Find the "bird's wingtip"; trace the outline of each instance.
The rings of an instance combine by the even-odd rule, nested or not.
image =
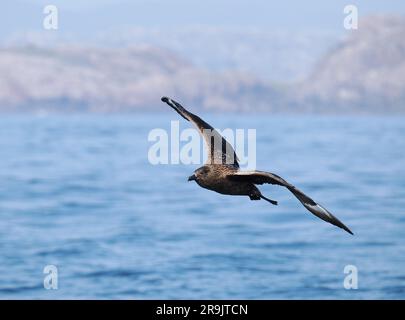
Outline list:
[[[169,102],[169,98],[165,96],[164,95],[161,99],[162,102],[168,103]]]
[[[350,234],[354,236],[354,234],[350,229],[346,227],[346,228],[343,229],[348,232]]]
[[[321,219],[334,225],[344,230],[352,235],[354,235],[352,231],[344,224],[327,210],[325,208],[318,204],[313,205],[308,203],[303,203],[306,208],[315,215]]]
[[[333,221],[329,221],[336,226],[340,227],[342,229],[352,235],[354,235],[354,233],[345,225],[339,220],[335,217],[334,216],[334,221],[332,222]]]
[[[345,231],[352,235],[354,235],[354,233],[344,224],[338,219],[337,218],[333,216],[334,220],[333,223],[331,220],[331,223],[339,227]]]
[[[338,219],[337,218],[333,216],[333,220],[332,221],[328,221],[330,222],[336,226],[340,227],[342,229],[352,235],[354,235],[354,233],[344,224]]]

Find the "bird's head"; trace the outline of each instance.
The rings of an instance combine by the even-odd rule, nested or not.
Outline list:
[[[188,181],[194,181],[198,182],[204,180],[205,177],[209,174],[210,170],[211,169],[207,166],[203,166],[195,170],[193,174],[188,178]]]

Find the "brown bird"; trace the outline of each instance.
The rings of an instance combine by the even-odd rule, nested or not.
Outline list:
[[[316,216],[323,220],[343,229],[349,233],[353,234],[351,230],[347,227],[327,210],[317,203],[294,186],[279,176],[273,173],[261,171],[240,171],[239,166],[238,159],[233,148],[214,128],[197,116],[188,111],[177,102],[167,97],[162,97],[162,101],[166,103],[170,106],[184,118],[194,124],[203,137],[206,145],[209,151],[207,163],[203,166],[195,170],[193,174],[188,179],[188,181],[194,181],[201,187],[227,195],[238,195],[247,196],[252,200],[258,200],[263,199],[277,206],[277,201],[268,198],[262,195],[256,185],[269,184],[277,185],[285,187],[302,203],[304,207]]]

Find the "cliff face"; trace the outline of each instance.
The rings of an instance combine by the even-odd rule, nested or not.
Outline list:
[[[129,48],[104,48],[72,46],[54,48],[20,47],[0,49],[0,111],[33,111],[37,110],[107,112],[141,110],[159,108],[161,95],[172,95],[187,104],[215,110],[241,110],[302,113],[306,112],[329,113],[405,113],[405,18],[385,17],[368,17],[360,21],[359,30],[351,31],[350,35],[322,58],[308,77],[299,83],[274,84],[260,79],[255,75],[231,71],[216,72],[197,67],[169,51],[158,47],[140,46]]]
[[[296,99],[307,107],[312,104],[315,109],[319,111],[328,108],[336,108],[337,112],[353,110],[357,112],[405,112],[405,19],[396,17],[370,17],[360,22],[358,30],[354,31],[342,42],[319,62],[309,77],[297,87]]]

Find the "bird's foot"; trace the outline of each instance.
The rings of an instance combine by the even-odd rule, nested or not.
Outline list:
[[[270,203],[274,205],[278,205],[278,202],[274,200],[269,200]]]
[[[269,202],[274,205],[278,205],[278,202],[276,201],[263,196],[262,194],[260,197],[265,200]]]

